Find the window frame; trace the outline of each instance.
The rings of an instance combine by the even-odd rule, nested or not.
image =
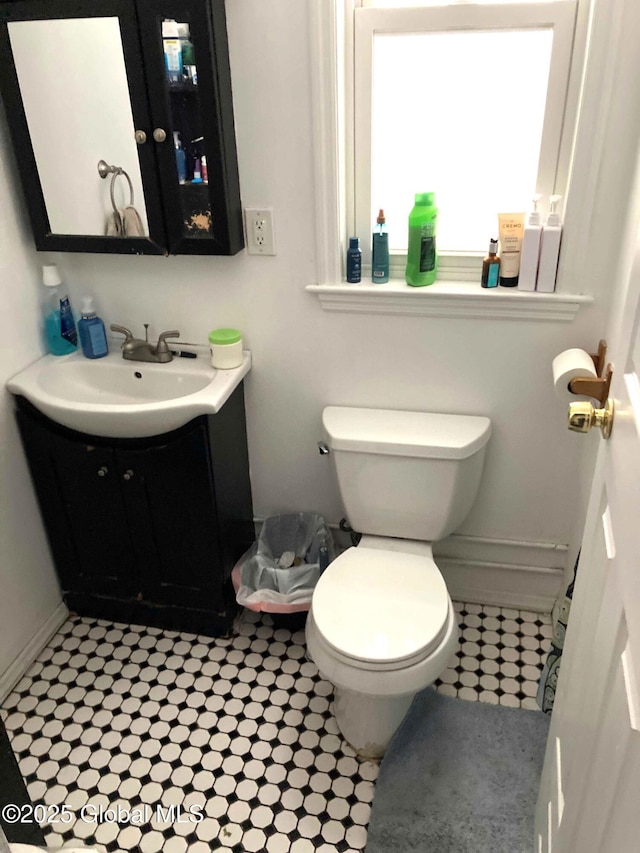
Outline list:
[[[371,94],[373,41],[376,33],[466,31],[483,31],[536,28],[553,30],[553,41],[549,71],[549,82],[540,153],[536,191],[543,194],[545,203],[551,193],[566,196],[578,98],[572,86],[572,60],[576,52],[578,0],[560,0],[519,3],[457,3],[453,5],[434,5],[405,8],[368,6],[361,0],[343,0],[345,19],[345,123],[344,127],[345,167],[345,220],[348,232],[360,236],[363,255],[363,272],[369,273],[371,258]],[[483,254],[475,252],[455,253],[441,252],[439,256],[439,280],[478,280]],[[406,253],[392,253],[390,271],[391,278],[403,278]]]

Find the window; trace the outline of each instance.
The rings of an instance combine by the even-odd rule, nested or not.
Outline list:
[[[347,115],[347,173],[352,176],[346,199],[348,230],[361,238],[364,264],[370,261],[371,229],[380,207],[385,210],[392,254],[392,275],[403,276],[407,241],[407,219],[416,192],[434,191],[439,209],[438,236],[440,278],[475,278],[490,238],[497,235],[497,212],[530,209],[533,193],[565,195],[572,125],[567,119],[569,79],[577,0],[529,2],[427,4],[397,7],[399,0],[366,0],[348,12],[347,31],[353,31],[353,52],[346,80],[354,82]]]

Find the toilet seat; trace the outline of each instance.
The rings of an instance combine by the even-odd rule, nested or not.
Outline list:
[[[315,626],[335,656],[344,663],[360,669],[393,670],[406,668],[427,657],[442,644],[450,622],[451,601],[443,578],[433,559],[423,555],[361,547],[349,549],[330,564],[321,577],[314,591],[312,609]]]

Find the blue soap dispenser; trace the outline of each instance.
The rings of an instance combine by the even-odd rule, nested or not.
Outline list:
[[[43,309],[44,315],[44,334],[47,351],[52,355],[59,356],[70,354],[76,351],[78,342],[76,328],[70,301],[63,284],[57,268],[55,264],[42,266],[43,283],[45,288]]]
[[[81,318],[78,323],[78,328],[82,350],[85,357],[92,359],[100,358],[108,355],[108,345],[104,323],[97,315],[93,305],[93,301],[91,297],[84,297],[82,303]]]

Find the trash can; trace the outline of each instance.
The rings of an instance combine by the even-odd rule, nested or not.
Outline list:
[[[233,569],[232,578],[237,602],[246,608],[271,614],[276,625],[293,628],[303,627],[310,606],[314,588],[322,572],[335,557],[335,549],[332,536],[322,516],[316,513],[303,512],[269,517],[264,522],[258,539],[241,558]]]

